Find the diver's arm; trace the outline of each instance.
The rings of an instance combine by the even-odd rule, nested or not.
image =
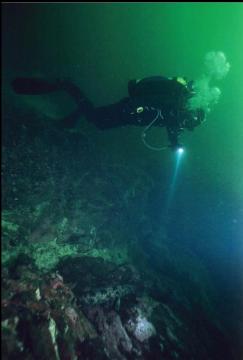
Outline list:
[[[179,142],[179,136],[182,131],[182,129],[174,128],[170,127],[166,127],[167,131],[167,135],[170,143],[170,147],[175,148],[179,147],[181,146]]]

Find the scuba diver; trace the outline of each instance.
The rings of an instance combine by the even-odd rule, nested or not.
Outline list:
[[[146,143],[145,137],[148,130],[153,126],[165,127],[167,131],[168,139],[170,143],[167,147],[174,149],[181,147],[179,140],[180,134],[186,129],[191,131],[196,127],[200,125],[205,118],[205,111],[200,108],[192,110],[188,109],[187,104],[188,100],[194,95],[193,85],[192,81],[188,82],[183,78],[168,78],[160,76],[155,76],[137,80],[130,80],[128,83],[128,96],[113,104],[99,107],[95,107],[92,103],[75,84],[68,80],[56,80],[52,82],[39,78],[28,78],[20,77],[15,79],[12,83],[13,90],[18,94],[38,95],[50,93],[58,91],[65,91],[73,98],[77,106],[75,110],[69,115],[58,122],[59,126],[65,128],[74,128],[80,116],[85,116],[88,121],[92,123],[98,128],[102,130],[129,125],[139,126],[143,127],[142,139],[146,146],[155,150],[165,149],[163,148],[154,148]]]

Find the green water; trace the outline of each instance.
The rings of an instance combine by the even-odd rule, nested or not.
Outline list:
[[[219,50],[224,51],[231,65],[230,73],[219,85],[222,91],[222,96],[205,123],[192,134],[185,134],[186,144],[190,150],[190,165],[193,172],[195,168],[210,182],[219,182],[226,192],[234,192],[236,197],[243,195],[242,145],[243,132],[242,117],[243,107],[242,103],[243,63],[242,43],[243,37],[243,5],[239,3],[142,3],[69,4],[3,4],[3,65],[5,77],[21,73],[57,76],[64,76],[73,78],[94,102],[99,105],[117,101],[127,93],[127,81],[132,78],[140,78],[153,75],[163,75],[167,76],[184,75],[191,79],[201,75],[203,68],[204,55],[210,50]],[[152,157],[156,164],[168,155],[153,153],[144,149],[139,138],[140,130],[128,129],[120,131],[111,131],[106,134],[97,134],[93,135],[100,144],[120,156],[127,156],[133,161],[142,155],[148,158]],[[159,141],[162,134],[153,133],[154,140]],[[87,128],[85,123],[80,127]],[[123,148],[126,140],[126,149]]]

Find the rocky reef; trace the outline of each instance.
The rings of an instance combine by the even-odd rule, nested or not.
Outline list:
[[[155,186],[155,179],[146,169],[146,164],[134,167],[132,163],[115,161],[81,133],[60,130],[49,125],[47,120],[27,111],[18,111],[12,107],[5,109],[5,124],[3,140],[2,172],[3,176],[2,224],[2,357],[6,360],[10,359],[111,360],[148,360],[165,359],[198,360],[237,359],[214,303],[215,293],[208,274],[202,262],[191,251],[172,241],[167,234],[165,225],[161,222],[155,228],[149,206]]]

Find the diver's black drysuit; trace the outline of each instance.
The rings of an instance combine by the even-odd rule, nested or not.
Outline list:
[[[66,91],[75,100],[77,108],[72,114],[59,121],[63,127],[70,128],[74,127],[79,117],[83,115],[98,128],[103,130],[127,125],[144,126],[157,126],[166,127],[170,146],[175,147],[179,146],[178,141],[179,134],[185,129],[192,130],[201,123],[204,117],[204,113],[200,112],[191,112],[186,109],[186,104],[189,97],[192,96],[192,91],[183,78],[167,78],[159,76],[137,80],[131,80],[128,84],[128,92],[129,96],[124,98],[118,102],[110,105],[98,107],[95,108],[89,99],[87,99],[78,86],[67,80],[58,80],[54,82],[49,82],[43,79],[17,78],[12,82],[13,89],[20,94],[28,94],[37,95],[62,90]]]

